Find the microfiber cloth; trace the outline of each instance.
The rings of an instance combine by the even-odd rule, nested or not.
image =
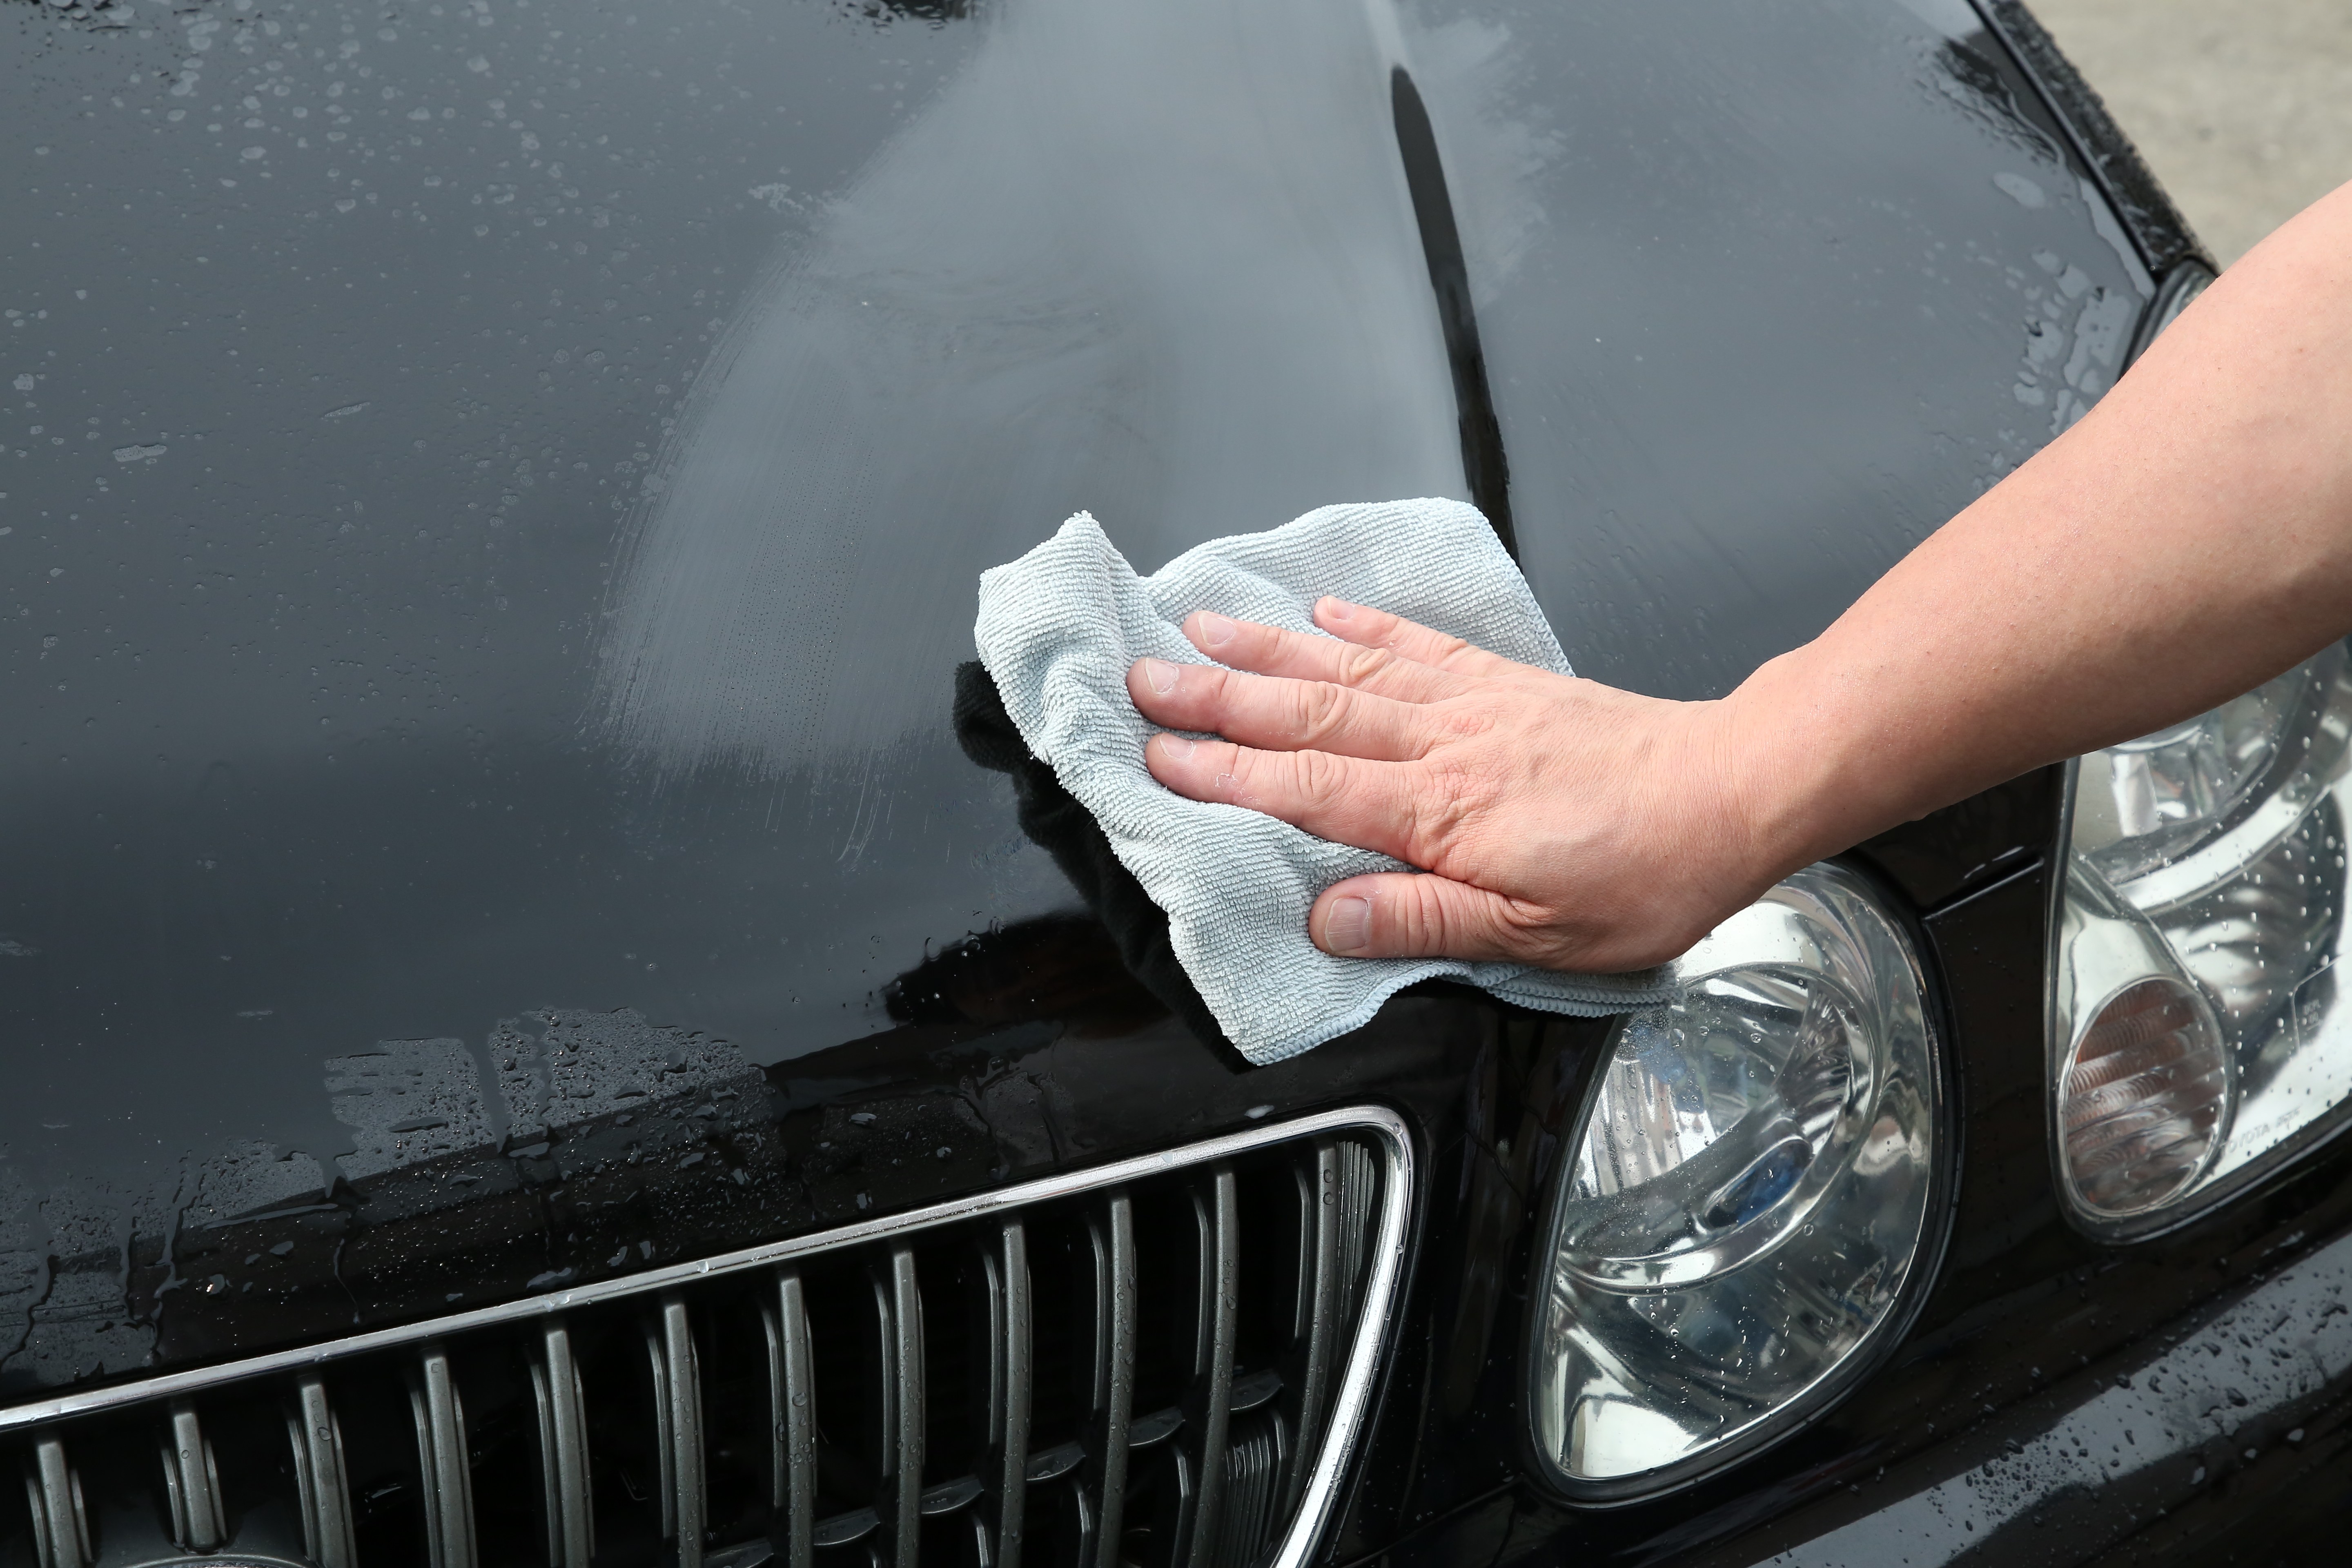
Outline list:
[[[1568,674],[1570,667],[1520,573],[1480,512],[1455,500],[1426,499],[1321,508],[1273,531],[1217,539],[1187,551],[1150,577],[1139,576],[1090,514],[1079,513],[1020,559],[982,574],[975,636],[981,658],[1024,742],[1099,823],[1117,856],[1169,918],[1171,947],[1227,1037],[1255,1064],[1279,1061],[1361,1026],[1400,988],[1433,976],[1461,978],[1512,1003],[1566,1015],[1596,1016],[1661,1005],[1679,993],[1667,969],[1613,975],[1560,973],[1505,963],[1333,957],[1307,938],[1307,913],[1322,890],[1351,875],[1412,869],[1391,858],[1324,840],[1271,816],[1234,805],[1194,802],[1167,790],[1147,772],[1143,748],[1156,730],[1131,704],[1126,673],[1139,657],[1207,665],[1179,626],[1200,609],[1320,636],[1310,608],[1325,594],[1395,613],[1517,661]]]

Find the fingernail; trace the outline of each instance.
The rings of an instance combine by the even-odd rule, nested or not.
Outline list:
[[[1233,638],[1236,630],[1235,622],[1216,614],[1203,611],[1196,615],[1196,622],[1202,641],[1212,647],[1221,646]]]
[[[1152,691],[1160,695],[1167,695],[1174,690],[1178,679],[1178,670],[1172,663],[1154,658],[1146,658],[1142,661],[1144,678]]]
[[[1180,762],[1190,759],[1197,744],[1192,740],[1171,733],[1162,733],[1158,739],[1164,754],[1171,760]]]
[[[1327,596],[1318,601],[1318,611],[1321,618],[1336,621],[1347,621],[1352,618],[1354,606],[1334,597]]]
[[[1334,900],[1326,917],[1325,932],[1326,945],[1333,952],[1342,953],[1358,952],[1369,945],[1370,936],[1371,907],[1368,898],[1348,897]]]

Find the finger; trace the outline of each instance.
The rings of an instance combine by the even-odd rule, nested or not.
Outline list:
[[[1328,752],[1261,751],[1218,741],[1196,742],[1163,732],[1146,744],[1146,763],[1153,777],[1173,792],[1194,800],[1246,806],[1290,823],[1319,837],[1405,858],[1412,830],[1412,799],[1408,780],[1399,764],[1335,755]]]
[[[1383,611],[1327,596],[1317,603],[1313,614],[1316,624],[1334,637],[1352,643],[1390,652],[1412,663],[1467,678],[1493,677],[1523,667],[1467,642]]]
[[[1538,962],[1549,944],[1533,910],[1517,900],[1435,874],[1383,873],[1349,879],[1326,890],[1309,913],[1309,936],[1322,951],[1345,957],[1444,957],[1472,961]]]
[[[1329,682],[1407,702],[1433,702],[1467,689],[1465,679],[1408,660],[1390,650],[1230,618],[1202,610],[1187,618],[1181,628],[1198,649],[1223,665],[1270,676]]]
[[[1154,722],[1172,729],[1213,732],[1244,746],[1276,751],[1316,750],[1349,757],[1392,761],[1417,760],[1429,749],[1427,709],[1326,682],[1270,678],[1207,665],[1182,665],[1146,658],[1130,668],[1127,686],[1137,709]]]

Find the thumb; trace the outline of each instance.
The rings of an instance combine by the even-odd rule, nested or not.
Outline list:
[[[1536,962],[1543,944],[1541,933],[1530,924],[1528,908],[1517,900],[1435,874],[1382,873],[1349,879],[1324,891],[1309,914],[1309,936],[1322,951],[1343,957],[1445,957],[1475,961]]]

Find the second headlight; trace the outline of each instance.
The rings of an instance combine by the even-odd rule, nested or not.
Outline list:
[[[2339,644],[2252,691],[2168,730],[2081,758],[2070,773],[2067,863],[2053,928],[2051,984],[2053,1152],[2069,1217],[2102,1239],[2137,1240],[2184,1223],[2317,1146],[2352,1121],[2352,1018],[2339,1000],[2347,904],[2347,807],[2352,805],[2352,655]]]

